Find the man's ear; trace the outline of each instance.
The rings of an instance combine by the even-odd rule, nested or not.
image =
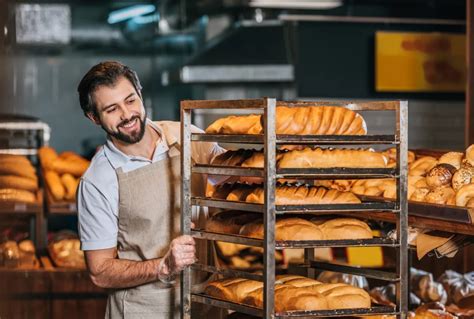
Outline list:
[[[100,125],[100,122],[98,116],[94,113],[96,112],[88,112],[86,115],[94,124],[99,125]]]

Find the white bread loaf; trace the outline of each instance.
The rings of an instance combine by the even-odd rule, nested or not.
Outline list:
[[[304,185],[300,186],[285,185],[281,186],[278,186],[276,190],[276,205],[292,205],[325,204],[340,204],[359,203],[361,202],[352,192],[341,192],[333,189],[329,189],[322,187],[306,186]],[[264,204],[264,188],[257,188],[246,197],[247,202]]]

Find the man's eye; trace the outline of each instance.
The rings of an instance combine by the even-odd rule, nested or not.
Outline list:
[[[112,108],[108,108],[106,111],[106,113],[111,113],[115,111],[116,109],[116,107],[110,107]]]
[[[130,104],[131,104],[135,102],[135,99],[131,99],[127,101],[129,105]]]

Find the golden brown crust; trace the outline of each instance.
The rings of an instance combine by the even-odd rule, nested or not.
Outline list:
[[[281,106],[276,108],[276,130],[277,134],[292,134],[301,135],[305,134],[326,135],[330,134],[349,135],[363,135],[367,133],[366,124],[362,117],[358,114],[348,109],[340,107],[326,106],[292,107],[285,107]],[[219,119],[210,125],[206,130],[207,133],[216,134],[262,134],[261,115],[247,115],[245,116],[231,116]]]
[[[53,197],[56,201],[59,201],[63,199],[66,193],[64,186],[61,181],[59,174],[56,172],[51,170],[47,170],[46,172],[45,170],[44,176],[46,183]]]
[[[24,190],[8,188],[0,188],[0,201],[15,202],[22,202],[33,203],[37,201],[36,195],[32,192]]]
[[[296,240],[319,240],[323,239],[323,235],[321,231],[317,226],[310,222],[300,218],[287,218],[278,220],[275,224],[275,240],[281,241]],[[261,219],[243,225],[240,231],[240,235],[262,239],[264,236],[264,227]]]
[[[205,227],[207,231],[222,233],[234,234],[238,234],[242,226],[262,217],[258,214],[244,212],[234,211],[224,211],[216,214],[207,220]]]
[[[372,232],[370,228],[366,223],[356,219],[350,218],[334,218],[323,223],[318,227],[323,231],[324,239],[328,240],[351,239],[369,239],[373,238]]]
[[[60,178],[63,185],[65,189],[65,193],[64,198],[67,200],[74,200],[76,196],[76,193],[79,182],[79,179],[73,178],[75,177],[70,174],[63,174]]]
[[[427,173],[426,178],[426,182],[429,187],[433,189],[440,187],[445,187],[450,186],[453,176],[456,171],[455,167],[449,164],[443,164],[439,164],[434,167]]]
[[[37,181],[29,178],[12,175],[2,175],[4,176],[0,176],[0,188],[10,188],[29,191],[32,192],[36,192],[38,189],[38,185]]]

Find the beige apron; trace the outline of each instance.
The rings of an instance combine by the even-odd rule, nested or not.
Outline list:
[[[179,144],[169,145],[170,150],[174,147],[178,150],[175,155],[126,173],[119,168],[116,172],[118,177],[119,193],[118,241],[118,258],[140,261],[163,257],[168,252],[170,241],[180,235],[180,205],[181,197],[180,192],[181,184]],[[132,288],[115,290],[109,296],[107,305],[106,318],[163,319],[172,319],[180,317],[180,307],[179,284],[167,285],[159,281]],[[203,262],[208,261],[206,241],[197,241],[198,259]],[[193,194],[199,194],[204,190],[203,177],[197,175],[192,178]],[[205,221],[206,215],[200,213],[198,221],[193,217],[194,222],[201,226]],[[196,279],[202,281],[201,277]]]

